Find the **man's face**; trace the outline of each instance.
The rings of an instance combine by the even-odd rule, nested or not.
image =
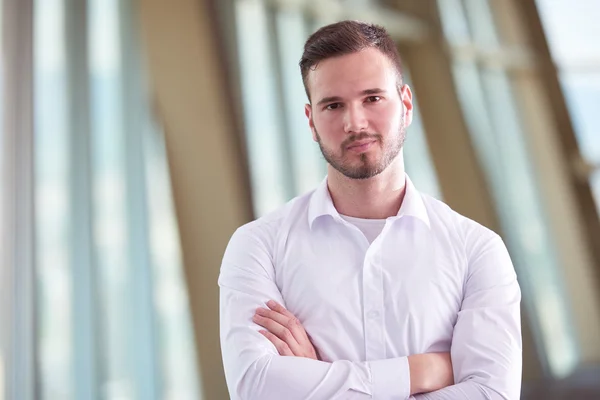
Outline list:
[[[405,85],[399,89],[396,70],[391,61],[377,49],[369,48],[353,54],[328,59],[319,63],[316,69],[309,72],[307,82],[311,97],[311,105],[306,105],[305,110],[313,135],[328,163],[342,174],[352,179],[364,179],[372,177],[384,171],[398,155],[404,143],[406,128],[412,120],[412,95],[409,87]]]

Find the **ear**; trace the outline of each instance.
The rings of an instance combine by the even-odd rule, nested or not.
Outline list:
[[[412,122],[413,116],[413,111],[414,107],[412,97],[412,92],[410,88],[407,84],[404,84],[400,91],[401,100],[404,106],[404,123],[407,128]]]
[[[312,106],[309,104],[305,104],[305,114],[308,120],[309,126],[311,130],[313,139],[316,143],[317,140],[316,131],[315,132],[314,122],[312,114]]]

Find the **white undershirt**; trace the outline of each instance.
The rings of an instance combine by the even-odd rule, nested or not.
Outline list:
[[[382,231],[386,223],[386,219],[366,219],[353,217],[339,214],[346,221],[357,227],[364,235],[367,239],[370,244],[374,243],[373,242]]]

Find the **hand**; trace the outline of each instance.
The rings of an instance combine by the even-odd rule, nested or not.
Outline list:
[[[450,353],[428,353],[424,354],[412,355],[408,357],[410,373],[411,394],[424,393],[435,391],[454,384],[453,370]]]
[[[318,360],[319,358],[317,353],[300,321],[290,312],[281,305],[271,299],[267,304],[270,309],[258,308],[253,318],[253,321],[266,329],[259,332],[263,335],[275,345],[280,355],[285,356],[292,356],[303,357]]]

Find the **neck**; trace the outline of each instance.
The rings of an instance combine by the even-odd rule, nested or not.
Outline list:
[[[351,179],[343,175],[329,165],[327,182],[329,191],[336,209],[340,214],[358,218],[373,219],[384,219],[391,216],[397,215],[404,197],[406,184],[402,151],[396,159],[381,173],[371,178],[365,179]]]

